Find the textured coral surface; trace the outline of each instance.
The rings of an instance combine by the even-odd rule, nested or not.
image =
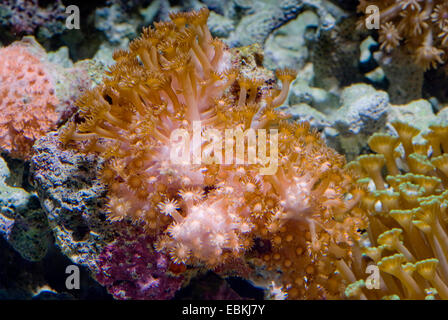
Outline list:
[[[62,23],[65,17],[64,12],[64,8],[60,0],[53,1],[45,9],[43,5],[39,7],[39,0],[3,0],[0,4],[0,12],[1,10],[0,21],[5,20],[1,23],[11,27],[13,32],[21,34],[30,34],[36,31],[40,27],[44,27],[47,25],[53,24],[57,22]]]
[[[0,49],[0,147],[6,150],[16,157],[28,159],[33,142],[55,126],[58,116],[54,110],[58,101],[52,79],[47,72],[44,65],[24,47],[20,45],[14,45]]]

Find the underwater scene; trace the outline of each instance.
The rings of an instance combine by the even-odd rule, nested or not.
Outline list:
[[[448,0],[0,0],[0,300],[448,300]],[[262,306],[254,305],[251,315],[262,315]]]

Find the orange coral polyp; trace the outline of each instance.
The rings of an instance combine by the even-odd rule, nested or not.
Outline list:
[[[326,146],[319,135],[306,123],[288,122],[285,115],[274,108],[285,101],[291,83],[296,76],[296,72],[288,69],[278,70],[277,75],[282,84],[281,90],[271,89],[262,81],[247,75],[243,79],[238,66],[231,64],[230,50],[220,41],[212,38],[206,23],[209,10],[203,9],[198,12],[170,15],[174,21],[155,23],[155,29],[145,29],[142,37],[126,51],[118,51],[113,55],[116,61],[103,85],[86,93],[79,101],[81,122],[70,122],[59,133],[64,143],[82,139],[103,146],[97,149],[106,160],[103,178],[109,185],[110,219],[115,220],[126,218],[142,222],[148,231],[157,236],[155,248],[168,254],[175,263],[198,267],[215,268],[232,259],[241,259],[254,265],[264,264],[272,272],[284,272],[277,277],[285,291],[289,287],[295,298],[329,298],[340,296],[344,288],[341,277],[337,273],[333,252],[350,262],[352,241],[360,236],[356,230],[364,226],[364,218],[350,212],[360,198],[352,187],[352,177],[343,169],[344,159]],[[252,129],[259,135],[257,129],[275,129],[279,131],[278,170],[271,175],[260,175],[260,163],[236,164],[235,143],[231,162],[224,165],[188,162],[174,163],[169,159],[175,144],[169,138],[175,129],[183,129],[192,136],[194,121],[198,121],[203,130]],[[255,238],[273,245],[260,252],[254,244]],[[210,152],[210,141],[201,141],[199,151]],[[349,200],[343,200],[352,190],[356,194]],[[192,144],[187,151],[192,159],[194,151]],[[269,150],[265,156],[275,156],[275,151]],[[299,248],[308,254],[297,254]],[[141,64],[136,57],[148,62]],[[239,86],[233,85],[238,78]]]
[[[436,67],[446,62],[447,46],[447,5],[445,0],[423,0],[421,1],[409,0],[385,1],[381,0],[361,0],[358,9],[359,12],[366,13],[366,8],[370,5],[374,5],[379,8],[380,16],[380,29],[379,34],[380,48],[384,50],[388,53],[400,46],[405,47],[414,57],[415,63],[420,66],[425,70]],[[365,18],[359,21],[358,26],[362,25],[365,29]]]
[[[286,69],[281,69],[276,71],[276,75],[282,82],[282,88],[280,92],[274,99],[272,103],[273,106],[276,107],[280,106],[286,99],[289,91],[289,87],[292,82],[293,81],[294,81],[298,73],[294,70],[289,69],[285,68]]]

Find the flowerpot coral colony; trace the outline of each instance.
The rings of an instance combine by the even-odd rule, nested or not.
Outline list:
[[[145,28],[140,38],[131,42],[128,50],[117,50],[113,57],[115,61],[102,85],[86,92],[78,101],[79,113],[59,131],[60,140],[68,147],[96,153],[107,160],[100,177],[109,186],[107,210],[111,223],[124,219],[143,225],[146,232],[156,239],[154,248],[170,257],[179,273],[194,268],[218,269],[225,265],[244,265],[252,271],[239,274],[257,283],[262,278],[275,280],[289,299],[309,299],[448,298],[448,245],[446,204],[448,197],[448,139],[448,127],[433,126],[424,143],[414,144],[413,139],[419,132],[411,126],[400,122],[393,123],[398,135],[375,134],[368,142],[375,154],[365,155],[346,165],[344,158],[326,146],[317,132],[310,129],[308,123],[291,121],[276,108],[284,102],[297,72],[285,68],[275,71],[281,87],[277,88],[241,72],[240,66],[232,62],[230,50],[219,40],[212,37],[207,26],[208,9],[193,12],[170,14],[171,21],[154,23],[154,28]],[[205,129],[278,129],[278,168],[273,175],[259,175],[261,164],[180,164],[170,162],[170,133],[179,128],[192,133],[192,123],[198,121]],[[379,266],[379,289],[368,289],[366,268],[370,265]],[[210,141],[202,141],[202,150],[210,150]]]

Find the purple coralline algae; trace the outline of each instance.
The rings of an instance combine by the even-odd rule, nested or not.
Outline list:
[[[154,239],[149,236],[139,227],[131,226],[133,227],[123,228],[121,233],[114,242],[105,247],[99,256],[97,264],[99,271],[96,275],[97,281],[107,288],[108,292],[112,294],[116,299],[160,300],[165,299],[171,299],[181,286],[184,278],[183,276],[170,275],[168,270],[171,263],[169,258],[163,254],[153,251],[153,245]]]
[[[64,30],[66,14],[65,13],[65,8],[60,0],[53,1],[51,4],[46,7],[41,6],[38,0],[3,0],[0,4],[0,23],[10,29],[13,33],[20,34],[32,34],[41,28],[46,30],[39,30],[42,31],[46,31],[47,35],[62,33]]]
[[[87,267],[100,283],[117,299],[171,299],[183,283],[183,277],[169,273],[170,261],[168,257],[152,249],[153,239],[140,228],[125,221],[112,223],[106,219],[104,204],[106,189],[97,176],[103,160],[93,154],[85,155],[77,153],[73,150],[63,150],[56,133],[52,132],[37,141],[34,146],[35,154],[32,159],[31,170],[36,185],[38,194],[57,244],[63,253],[75,263]]]

